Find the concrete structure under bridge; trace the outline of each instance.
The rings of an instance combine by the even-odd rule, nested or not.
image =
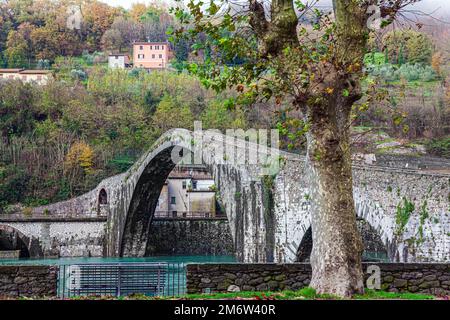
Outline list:
[[[32,217],[44,216],[55,223],[62,218],[91,219],[104,217],[106,221],[100,231],[77,229],[79,238],[104,238],[97,246],[103,246],[103,254],[107,256],[144,256],[152,218],[162,186],[175,164],[172,160],[174,154],[202,148],[201,158],[215,179],[220,198],[228,218],[238,261],[247,262],[294,262],[301,253],[302,242],[310,226],[309,202],[313,195],[309,194],[304,157],[294,154],[284,153],[220,134],[203,134],[200,144],[196,135],[184,129],[175,129],[165,133],[147,153],[125,173],[105,179],[93,190],[79,197],[66,201],[33,209]],[[365,220],[379,235],[386,248],[391,261],[409,262],[418,261],[450,261],[450,252],[449,175],[425,173],[420,171],[359,165],[354,163],[354,190],[355,204],[358,217]],[[0,224],[17,229],[23,239],[33,239],[32,228],[9,221],[0,220]],[[415,206],[406,213],[409,217],[401,233],[396,217],[404,208],[405,200]],[[269,156],[265,163],[251,164],[241,163],[247,149],[247,155]],[[221,153],[224,147],[235,150],[236,162]],[[281,164],[278,171],[265,175],[267,169],[276,168],[277,163]],[[61,236],[65,236],[64,232],[55,233],[50,242]],[[53,230],[50,222],[49,231]],[[90,226],[95,227],[92,220]]]

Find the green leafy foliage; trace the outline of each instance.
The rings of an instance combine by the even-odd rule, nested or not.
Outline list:
[[[409,220],[409,219],[415,208],[414,204],[411,202],[405,197],[403,197],[402,201],[397,205],[396,218],[396,223],[397,227],[396,232],[399,236],[400,235],[404,232],[405,227]]]
[[[239,109],[228,109],[222,96],[213,94],[202,87],[198,80],[189,75],[163,71],[148,73],[140,71],[110,70],[94,65],[89,68],[88,77],[83,81],[71,81],[70,72],[71,67],[88,68],[78,59],[57,59],[61,66],[56,72],[56,80],[42,86],[35,86],[17,81],[0,81],[0,168],[4,168],[0,184],[0,208],[19,202],[32,206],[67,199],[92,189],[101,179],[127,170],[138,157],[166,130],[178,127],[191,129],[195,120],[202,120],[206,128],[224,129],[229,127],[246,128],[246,114]],[[80,141],[86,144],[83,148],[86,152],[77,153],[68,161],[70,150]],[[65,68],[64,61],[69,61],[69,66]]]
[[[391,31],[384,35],[382,42],[388,53],[388,58],[390,63],[395,63],[402,64],[398,62],[404,61],[411,64],[420,63],[428,64],[431,62],[432,50],[432,43],[429,37],[424,33],[412,30],[394,30],[396,31]]]
[[[366,70],[370,76],[376,77],[381,79],[387,82],[391,82],[398,81],[404,79],[409,82],[419,81],[428,82],[432,81],[437,80],[437,75],[431,66],[419,64],[411,64],[407,63],[400,66],[389,64],[377,64],[379,65],[369,64],[366,69]]]
[[[25,171],[16,167],[12,165],[2,166],[0,162],[0,212],[3,207],[10,203],[15,203],[23,200],[27,189],[27,185],[30,177]]]
[[[426,145],[428,152],[435,155],[440,156],[447,158],[450,158],[450,136],[449,136],[438,139],[433,139],[429,141]]]

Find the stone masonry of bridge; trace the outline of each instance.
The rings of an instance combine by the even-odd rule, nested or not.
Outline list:
[[[304,235],[310,226],[309,205],[313,195],[309,193],[305,170],[305,157],[255,145],[240,139],[206,131],[201,135],[182,129],[175,129],[165,133],[146,154],[125,173],[105,179],[93,190],[79,197],[66,201],[33,209],[32,216],[45,216],[56,221],[68,216],[82,218],[107,217],[103,253],[107,256],[144,256],[153,213],[164,181],[176,164],[172,160],[174,154],[180,154],[181,149],[186,156],[192,150],[196,156],[202,150],[200,158],[214,177],[221,201],[228,218],[238,262],[294,262],[297,258],[297,251]],[[450,215],[449,211],[450,193],[450,175],[432,174],[411,170],[358,165],[354,164],[354,196],[358,217],[365,220],[378,232],[388,252],[391,261],[405,262],[450,261]],[[249,164],[241,161],[255,154],[266,160],[257,164]],[[31,232],[21,224],[13,224],[15,228],[29,238]],[[224,147],[235,152],[231,157],[220,152]],[[269,170],[276,168],[276,164],[280,164],[280,170]]]
[[[92,257],[90,256],[99,257],[104,255],[105,242],[105,237],[106,217],[57,217],[21,216],[14,215],[5,217],[0,216],[0,242],[2,237],[9,235],[16,238],[15,242],[21,242],[26,248],[26,254],[21,253],[21,257]]]

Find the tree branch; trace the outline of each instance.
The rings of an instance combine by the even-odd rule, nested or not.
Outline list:
[[[294,9],[293,2],[292,0],[273,0],[271,3],[271,17],[270,22],[266,19],[264,7],[262,3],[257,0],[249,0],[250,18],[250,24],[254,30],[260,42],[260,54],[264,57],[271,55],[275,56],[281,52],[286,47],[298,44],[298,41],[296,29],[298,23],[298,19]]]

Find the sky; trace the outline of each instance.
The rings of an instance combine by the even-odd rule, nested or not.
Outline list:
[[[428,13],[434,12],[436,10],[437,15],[442,15],[444,12],[450,15],[450,0],[423,0],[419,3],[414,5],[413,7]],[[133,3],[148,3],[161,1],[162,2],[168,2],[168,0],[101,0],[101,1],[109,4],[115,6],[121,6],[127,9],[130,8]],[[320,0],[319,4],[327,5],[331,3],[332,0]]]

